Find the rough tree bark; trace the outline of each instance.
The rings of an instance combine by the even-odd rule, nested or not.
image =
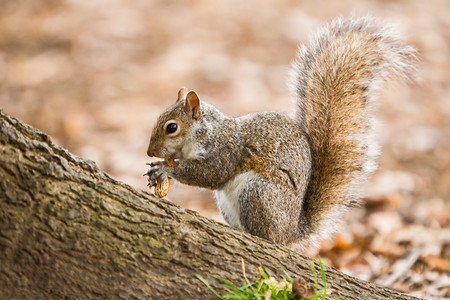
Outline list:
[[[199,274],[206,278],[212,286],[220,290],[220,283],[208,275],[215,274],[238,283],[242,280],[241,258],[245,259],[247,275],[250,279],[258,277],[258,267],[263,266],[271,275],[283,276],[283,269],[292,276],[302,276],[307,282],[312,283],[312,271],[309,259],[287,249],[200,216],[196,213],[117,181],[99,170],[94,163],[75,156],[53,143],[49,136],[5,114],[0,111],[0,299],[88,299],[93,298],[116,299],[183,299],[214,298],[214,296],[193,274]],[[331,268],[326,268],[328,284],[334,291],[333,297],[353,292],[346,299],[411,299],[415,298],[353,278]]]

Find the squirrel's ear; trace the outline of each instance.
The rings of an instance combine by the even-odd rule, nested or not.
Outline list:
[[[187,93],[188,93],[188,91],[186,87],[183,87],[179,90],[177,100],[178,101],[183,98],[184,98]]]
[[[190,91],[186,96],[185,107],[187,112],[192,114],[193,119],[198,119],[201,115],[200,99],[195,91]]]

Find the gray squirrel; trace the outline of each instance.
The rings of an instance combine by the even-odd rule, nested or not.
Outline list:
[[[166,159],[151,163],[147,173],[149,186],[155,186],[160,179],[173,178],[182,183],[214,190],[220,212],[225,220],[232,226],[276,243],[290,246],[299,249],[316,246],[319,239],[329,238],[336,230],[344,212],[358,202],[360,185],[376,167],[375,159],[378,154],[378,147],[373,138],[374,119],[372,113],[377,94],[385,81],[395,77],[408,77],[414,69],[415,49],[407,45],[387,27],[378,25],[376,21],[369,17],[338,18],[320,30],[309,41],[308,45],[300,47],[292,67],[291,87],[296,100],[295,114],[291,116],[276,112],[254,113],[238,117],[227,116],[211,105],[200,100],[197,93],[183,88],[179,91],[177,102],[160,115],[152,132],[147,155]]]

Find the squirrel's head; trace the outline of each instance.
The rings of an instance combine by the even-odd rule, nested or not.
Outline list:
[[[176,159],[182,158],[182,150],[187,132],[193,123],[201,117],[202,113],[200,99],[195,91],[189,91],[183,87],[178,93],[178,98],[175,104],[160,115],[152,132],[147,154],[151,157],[169,158]]]

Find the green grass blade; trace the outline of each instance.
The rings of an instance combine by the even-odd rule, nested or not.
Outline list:
[[[327,287],[326,280],[326,276],[324,271],[323,264],[322,264],[320,256],[318,257],[320,266],[321,274],[323,282],[324,287],[323,292],[323,298],[321,299],[325,300]]]
[[[225,299],[217,293],[203,277],[198,274],[195,274],[195,276],[207,286],[219,299]]]
[[[243,285],[238,289],[241,291],[245,292],[249,294],[253,294],[254,292],[254,291],[253,287],[254,283],[247,283],[243,280],[242,279],[242,283]]]
[[[314,290],[316,295],[318,291],[318,285],[316,272],[315,267],[314,261],[312,260],[311,259],[313,273],[314,279]]]
[[[222,282],[230,289],[234,291],[238,291],[239,289],[236,285],[229,281],[217,275],[210,275],[213,277],[218,280]]]
[[[265,273],[262,267],[259,267],[259,270],[264,279],[268,280],[269,278],[268,277]]]
[[[283,271],[286,277],[290,284],[291,283],[293,282],[293,280],[283,268]]]
[[[223,296],[225,297],[222,299],[248,299],[244,297],[245,295],[244,296],[241,294],[234,294],[230,293]]]
[[[218,280],[219,280],[228,285],[234,287],[236,287],[236,285],[235,285],[226,279],[223,278],[217,275],[210,275],[213,277]]]

